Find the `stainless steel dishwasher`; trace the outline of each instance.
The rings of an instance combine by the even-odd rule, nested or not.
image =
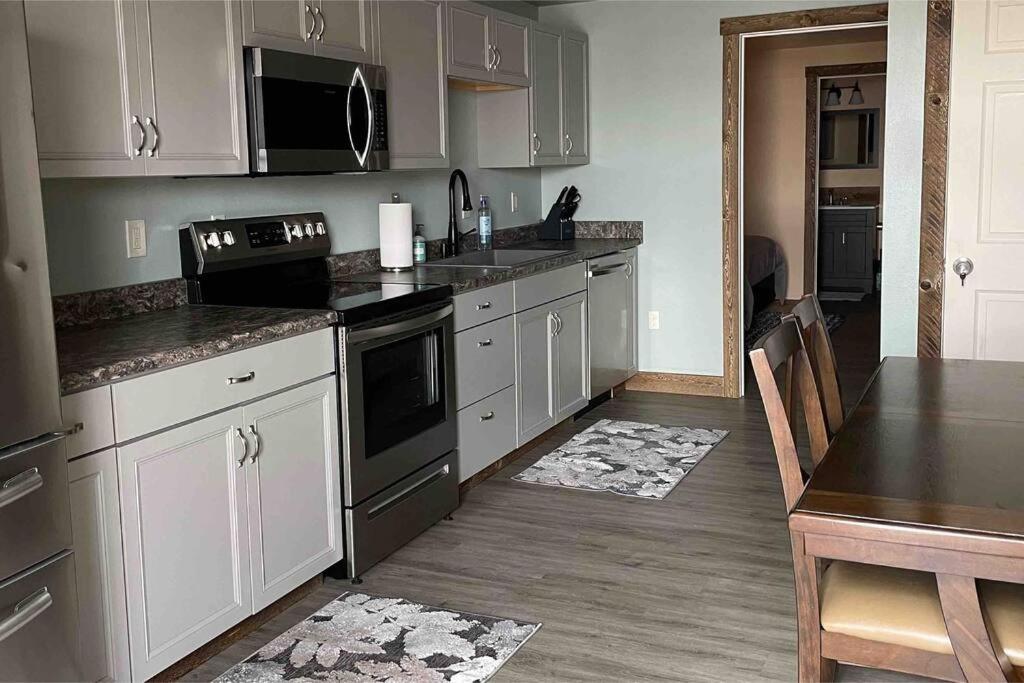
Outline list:
[[[589,327],[588,334],[590,347],[591,397],[595,397],[626,381],[631,365],[631,352],[632,346],[629,342],[632,287],[630,276],[632,267],[627,253],[621,252],[588,260],[587,280],[588,284]]]

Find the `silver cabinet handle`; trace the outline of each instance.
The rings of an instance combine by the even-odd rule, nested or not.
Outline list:
[[[496,56],[495,49],[493,45],[487,45],[487,61],[486,70],[493,70],[495,67]]]
[[[846,234],[845,230],[842,234],[842,245],[845,245],[846,243]]]
[[[251,381],[255,378],[255,371],[251,371],[244,376],[236,377],[229,377],[226,379],[226,383],[228,386],[237,384],[244,383]]]
[[[4,481],[0,487],[0,508],[4,507],[35,491],[43,486],[44,480],[37,467],[32,467]]]
[[[312,36],[316,28],[316,18],[309,4],[304,4],[305,13],[309,15],[312,20],[312,26],[310,26],[304,37],[304,41],[308,41]]]
[[[494,50],[496,56],[496,60],[494,65],[494,69],[497,70],[500,66],[502,56],[499,48],[495,45]]]
[[[558,316],[554,311],[549,313],[550,320],[552,324],[551,336],[557,336],[560,330]]]
[[[141,156],[146,143],[146,131],[141,121],[137,115],[133,115],[130,122],[139,129],[141,137],[138,147],[134,148],[134,154],[137,158]]]
[[[320,23],[320,27],[318,32],[315,39],[322,42],[326,24],[326,16],[320,8],[314,8],[314,17],[319,19]]]
[[[569,134],[565,134],[565,138],[568,144],[565,154],[567,155],[571,153],[574,146],[574,144]]]
[[[146,117],[145,121],[145,125],[152,129],[153,134],[153,138],[151,146],[147,152],[147,156],[152,157],[154,156],[158,148],[159,142],[159,131],[152,117]]]
[[[495,415],[493,411],[489,411],[489,412],[483,415],[481,415],[479,419],[481,422],[488,421],[494,418]]]
[[[533,141],[533,154],[536,155],[540,150],[542,145],[540,136],[536,133],[532,133]]]
[[[627,278],[631,278],[633,275],[634,270],[633,267],[632,263],[627,261],[626,266],[626,272]]]
[[[237,460],[239,468],[244,467],[245,461],[249,454],[249,444],[243,433],[241,428],[235,427],[235,433],[237,437],[243,444],[243,452],[241,458]]]
[[[561,319],[559,314],[556,312],[554,315],[557,325],[555,333],[556,335],[560,335],[560,334],[563,329],[563,323]]]
[[[256,430],[254,425],[249,425],[248,429],[249,433],[253,436],[255,444],[254,451],[251,456],[250,461],[251,463],[255,463],[262,450],[262,439]]]
[[[0,622],[0,643],[15,633],[30,623],[52,605],[53,599],[47,587],[43,587],[17,603],[11,615]]]
[[[487,347],[492,345],[493,344],[493,340],[489,338],[484,340],[478,341],[478,347]]]
[[[492,307],[492,303],[488,301],[481,304],[477,304],[476,306],[476,310],[478,311],[490,309]]]

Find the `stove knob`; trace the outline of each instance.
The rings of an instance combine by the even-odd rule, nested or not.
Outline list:
[[[314,232],[314,227],[312,223],[305,223],[304,227],[305,233],[307,237],[313,237],[315,233]]]
[[[322,236],[326,234],[326,230],[325,226],[323,222],[317,222],[315,228],[316,226],[316,234]]]
[[[291,227],[290,231],[293,238],[300,239],[303,237],[303,233],[302,228],[299,224],[296,224]]]
[[[221,237],[222,241],[225,246],[229,246],[234,245],[236,241],[234,235],[230,230],[222,231]]]
[[[217,248],[221,247],[221,242],[220,235],[216,232],[209,232],[205,237],[205,241],[208,247],[213,248]]]

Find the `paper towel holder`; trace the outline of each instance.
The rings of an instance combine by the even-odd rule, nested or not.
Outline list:
[[[390,204],[385,203],[380,205],[380,271],[393,273],[414,271],[412,232],[411,204],[402,204],[399,193],[391,193],[391,200]],[[403,222],[409,225],[385,225],[385,210],[393,208],[404,211]]]

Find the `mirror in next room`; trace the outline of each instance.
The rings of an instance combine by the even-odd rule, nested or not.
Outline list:
[[[821,111],[820,134],[820,165],[824,169],[878,168],[879,131],[879,108],[849,110]]]

